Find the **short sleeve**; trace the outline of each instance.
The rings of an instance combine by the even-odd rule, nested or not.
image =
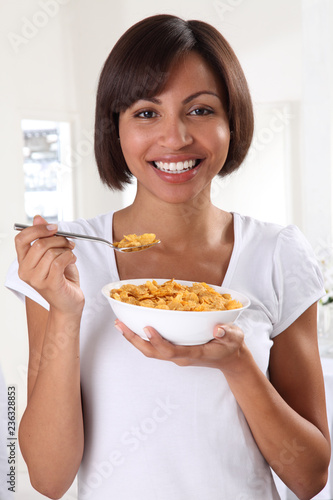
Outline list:
[[[273,323],[273,328],[272,337],[274,337],[286,329],[309,307],[320,299],[325,293],[323,278],[320,271],[317,260],[310,244],[298,228],[293,224],[281,230],[278,237],[273,258],[273,283],[276,299],[276,311]]]
[[[29,285],[20,279],[18,275],[18,263],[16,259],[11,265],[7,273],[5,282],[5,286],[13,292],[20,300],[24,302],[26,296],[35,302],[36,302],[45,308],[49,310],[49,305],[47,301],[35,290]]]

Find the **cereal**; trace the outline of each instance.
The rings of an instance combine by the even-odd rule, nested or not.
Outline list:
[[[242,303],[233,299],[230,294],[220,294],[204,282],[200,283],[194,283],[190,286],[186,286],[178,283],[173,279],[159,285],[155,280],[149,281],[141,285],[126,284],[117,289],[110,290],[110,297],[116,300],[127,303],[140,306],[171,310],[188,311],[209,311],[237,309],[243,307]]]
[[[156,239],[156,234],[150,233],[145,233],[141,235],[131,234],[125,235],[121,241],[112,243],[115,248],[128,248],[127,251],[136,251],[136,248],[129,248],[130,247],[137,247],[146,246],[148,247],[158,242],[160,240]]]

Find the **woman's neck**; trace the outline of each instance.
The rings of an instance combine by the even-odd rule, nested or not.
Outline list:
[[[145,199],[139,196],[136,197],[133,204],[120,211],[115,214],[115,219],[114,230],[127,233],[139,233],[150,232],[154,233],[167,245],[173,246],[178,245],[178,247],[183,249],[198,242],[214,244],[221,241],[224,233],[227,234],[227,229],[230,224],[232,217],[230,214],[219,209],[212,204],[209,196],[202,196],[184,203],[176,203],[172,204],[156,198],[152,197]],[[115,234],[115,237],[123,236]]]

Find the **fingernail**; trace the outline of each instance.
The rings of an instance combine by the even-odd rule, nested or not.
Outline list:
[[[149,328],[145,327],[144,326],[143,330],[147,337],[150,339],[151,337],[152,336],[150,331]]]
[[[46,225],[46,228],[50,231],[58,230],[56,229],[59,227],[55,224],[50,224]]]
[[[71,248],[74,248],[75,247],[75,243],[73,241],[69,240],[69,244]]]
[[[115,323],[114,325],[116,329],[122,333],[123,335],[123,331],[119,325],[120,324]]]
[[[221,338],[225,335],[225,331],[222,327],[218,327],[216,335],[216,337]]]

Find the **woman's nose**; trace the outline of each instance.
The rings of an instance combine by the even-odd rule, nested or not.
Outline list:
[[[166,147],[172,150],[178,150],[186,146],[191,144],[193,142],[193,138],[188,126],[185,121],[185,120],[180,117],[176,116],[165,117],[161,124],[158,142],[160,146]]]

